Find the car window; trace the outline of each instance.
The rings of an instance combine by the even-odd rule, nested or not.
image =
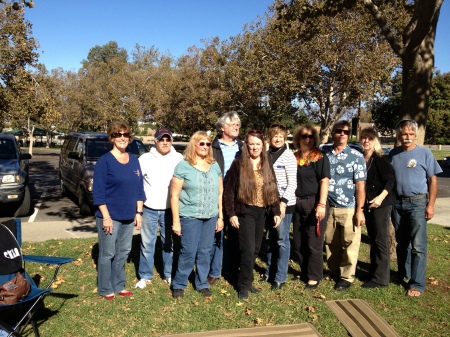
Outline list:
[[[139,140],[135,140],[127,146],[126,151],[134,155],[134,156],[139,157],[139,156],[147,151],[144,144],[140,141]]]
[[[18,159],[16,150],[12,141],[8,139],[0,139],[0,159]]]
[[[88,139],[86,142],[86,159],[89,160],[96,160],[106,153],[111,150],[112,146],[109,142],[107,138],[103,138],[101,139]]]

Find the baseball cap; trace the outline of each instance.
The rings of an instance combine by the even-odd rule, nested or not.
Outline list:
[[[168,135],[172,140],[172,132],[167,128],[163,127],[156,130],[155,135],[154,134],[155,139],[160,140],[164,135]]]

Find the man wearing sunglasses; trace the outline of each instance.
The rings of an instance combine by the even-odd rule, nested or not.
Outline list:
[[[348,121],[340,120],[332,127],[333,148],[328,150],[326,154],[330,162],[330,176],[328,197],[330,208],[325,233],[325,244],[328,268],[336,281],[335,288],[339,292],[348,289],[354,281],[361,239],[361,226],[366,222],[363,211],[365,195],[366,167],[363,154],[347,145],[350,135],[350,125]]]
[[[155,139],[155,146],[151,148],[150,152],[143,154],[139,159],[143,176],[146,199],[143,210],[143,222],[141,230],[140,258],[138,272],[140,279],[134,287],[144,289],[153,277],[155,247],[158,229],[158,223],[160,228],[160,237],[162,245],[162,250],[164,270],[164,281],[170,285],[176,266],[173,266],[172,213],[170,207],[170,199],[169,195],[170,187],[170,183],[176,166],[183,158],[181,154],[176,151],[172,145],[172,132],[167,128],[159,128],[154,135]]]
[[[216,127],[217,135],[213,141],[212,145],[214,158],[220,166],[222,173],[224,185],[226,184],[226,174],[232,163],[241,149],[243,143],[238,137],[241,124],[238,114],[234,111],[230,111],[222,114],[216,123]],[[216,280],[220,278],[222,273],[223,245],[224,229],[216,233],[214,243],[211,252],[211,265],[208,280],[209,285],[214,284]],[[230,262],[227,269],[239,266],[235,258],[233,258],[233,254],[237,254],[237,240],[231,232],[233,229],[229,223],[229,219],[224,213],[224,228],[227,228],[227,237],[230,243]],[[236,272],[229,270],[228,273],[232,275]]]
[[[398,272],[395,278],[400,282],[408,279],[408,287],[407,296],[418,297],[425,291],[426,281],[427,245],[427,221],[434,217],[434,206],[438,188],[436,175],[443,172],[430,149],[415,144],[418,127],[417,121],[407,119],[399,122],[396,127],[396,135],[401,146],[396,147],[389,153],[394,170],[396,182],[397,199],[393,206],[392,218],[396,234],[397,245],[396,249],[397,253]]]

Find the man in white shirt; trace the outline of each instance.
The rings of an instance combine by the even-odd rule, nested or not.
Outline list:
[[[155,134],[155,146],[151,148],[150,152],[143,154],[139,159],[144,182],[144,189],[146,196],[143,212],[143,223],[141,229],[141,241],[140,258],[138,272],[140,279],[134,287],[144,289],[153,277],[154,257],[158,228],[158,223],[160,227],[160,237],[162,245],[162,250],[164,270],[164,281],[170,285],[172,277],[176,268],[173,263],[172,220],[172,214],[170,208],[170,184],[175,167],[183,158],[181,154],[177,152],[172,145],[173,140],[171,131],[166,128],[159,128]]]

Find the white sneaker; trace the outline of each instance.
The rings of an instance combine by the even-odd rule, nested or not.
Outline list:
[[[142,279],[140,280],[136,283],[135,288],[138,288],[143,289],[147,286],[146,285],[151,283],[151,280]]]
[[[171,283],[171,277],[167,277],[169,278],[165,278],[163,281],[169,285],[170,287]]]

